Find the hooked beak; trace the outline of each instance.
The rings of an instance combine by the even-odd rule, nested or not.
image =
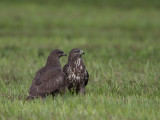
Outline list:
[[[67,54],[63,53],[62,56],[67,56]]]
[[[80,55],[85,54],[83,50],[80,50]]]

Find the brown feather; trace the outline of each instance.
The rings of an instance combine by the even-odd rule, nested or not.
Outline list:
[[[79,93],[85,93],[85,89],[84,89],[88,82],[89,76],[89,75],[83,62],[81,55],[82,55],[81,52],[83,50],[77,49],[72,49],[70,53],[68,58],[68,62],[63,68],[63,70],[66,75],[67,86],[69,90],[74,89],[76,89],[76,92]]]
[[[40,96],[40,97],[44,97],[48,95],[58,91],[65,87],[65,75],[63,71],[62,70],[59,60],[60,57],[65,55],[63,51],[59,50],[55,49],[57,50],[53,50],[48,57],[46,65],[37,72],[31,86],[30,85],[29,93],[29,97],[27,98],[32,98]]]

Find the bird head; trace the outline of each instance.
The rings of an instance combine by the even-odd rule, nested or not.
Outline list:
[[[53,49],[55,50],[52,50],[50,54],[51,56],[55,56],[59,58],[63,56],[67,56],[63,51],[58,49]]]
[[[70,52],[69,57],[75,58],[76,57],[81,57],[81,55],[85,54],[83,50],[76,48],[74,50],[73,48]]]
[[[53,49],[47,59],[46,66],[56,66],[60,67],[60,65],[59,58],[63,56],[67,56],[63,51],[58,49],[54,49],[54,51]]]

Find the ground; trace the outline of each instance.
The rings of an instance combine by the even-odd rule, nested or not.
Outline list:
[[[35,2],[23,0],[13,3],[3,0],[0,5],[0,119],[3,120],[53,120],[107,120],[144,120],[156,120],[160,119],[160,60],[160,2],[155,0],[151,1],[150,0],[139,2],[136,0],[134,4],[126,1],[116,2],[101,0],[103,2],[92,2],[88,0],[80,2],[76,1],[66,2],[65,0],[61,3],[57,1],[53,2],[35,1]],[[57,95],[54,100],[50,95],[47,99],[43,101],[39,99],[26,103],[25,98],[27,97],[29,88],[36,72],[40,68],[45,65],[46,59],[50,52],[53,48],[59,48],[68,54],[72,48],[80,48],[87,54],[82,57],[90,76],[89,82],[86,88],[86,96],[72,95],[68,92],[64,95]],[[60,59],[63,67],[67,60],[66,56]]]

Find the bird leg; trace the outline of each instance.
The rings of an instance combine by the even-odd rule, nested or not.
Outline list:
[[[60,90],[60,94],[63,95],[66,91],[67,87],[62,87]]]
[[[57,90],[51,93],[51,94],[53,98],[54,100],[54,98],[59,92],[59,90]]]

